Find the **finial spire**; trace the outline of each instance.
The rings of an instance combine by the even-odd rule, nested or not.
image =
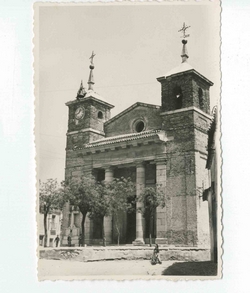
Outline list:
[[[188,57],[189,59],[186,43],[187,45],[187,40],[184,40],[183,38],[182,43],[183,45],[181,57],[182,57],[182,63],[187,62]]]
[[[92,61],[90,61],[91,63],[89,67],[90,69],[90,73],[88,83],[89,86],[88,87],[89,90],[93,90],[94,81],[93,72],[94,67],[93,58],[94,58],[96,54],[95,55],[93,50],[92,53],[92,54],[89,59]]]
[[[86,94],[85,88],[83,87],[83,83],[81,79],[81,82],[80,87],[77,93],[77,98],[80,98],[85,96]]]
[[[186,62],[188,58],[189,58],[186,43],[187,45],[187,40],[184,39],[190,36],[189,34],[186,34],[186,31],[189,27],[190,29],[190,26],[186,26],[184,21],[183,26],[180,30],[177,31],[179,32],[183,32],[183,36],[180,36],[183,38],[182,42],[183,46],[181,55],[182,59],[182,63]]]

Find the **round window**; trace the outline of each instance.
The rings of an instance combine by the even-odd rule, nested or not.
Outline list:
[[[136,133],[137,132],[142,132],[144,130],[145,126],[144,122],[142,121],[138,121],[135,126]]]

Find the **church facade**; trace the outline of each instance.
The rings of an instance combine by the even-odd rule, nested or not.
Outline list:
[[[165,246],[210,249],[210,239],[208,203],[203,196],[203,190],[209,187],[209,171],[206,167],[207,155],[208,130],[211,123],[209,88],[214,84],[188,64],[187,41],[182,40],[182,63],[166,75],[156,78],[161,87],[161,106],[137,102],[111,119],[110,111],[114,106],[93,90],[94,83],[93,74],[94,67],[92,55],[88,85],[88,91],[81,85],[75,100],[66,103],[69,110],[66,155],[66,164],[65,179],[74,178],[94,174],[98,180],[110,181],[114,178],[129,177],[135,182],[137,196],[142,187],[160,185],[166,194],[167,202],[164,208],[157,208],[154,216],[152,237],[154,242]],[[149,225],[148,220],[143,218],[142,213],[122,214],[120,244],[142,245],[149,242]],[[63,212],[63,244],[67,244],[67,235],[72,235],[72,242],[77,245],[81,224],[81,213],[74,207],[65,204]],[[94,245],[102,243],[101,228],[98,222],[87,219],[85,223],[85,238],[87,244]],[[106,239],[108,244],[116,244],[117,236],[112,217],[104,218]]]

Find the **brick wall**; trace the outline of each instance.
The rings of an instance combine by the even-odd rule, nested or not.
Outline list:
[[[145,130],[160,129],[161,129],[161,124],[160,109],[152,107],[140,106],[135,107],[137,108],[132,109],[132,110],[111,122],[105,124],[105,133],[107,137],[136,132],[135,130],[134,123],[139,120],[143,120],[145,123]]]
[[[93,128],[100,131],[103,131],[103,126],[104,122],[110,119],[110,109],[105,106],[104,105],[93,100],[86,100],[88,101],[83,101],[69,105],[68,131],[74,131],[86,128]],[[78,120],[78,123],[76,123],[75,118],[75,113],[76,109],[80,106],[84,107],[85,111],[85,114],[83,119]],[[100,110],[103,114],[103,118],[102,119],[98,118],[98,113]]]
[[[196,214],[195,169],[195,163],[194,152],[185,152],[181,153],[173,153],[168,155],[166,167],[166,192],[167,196],[166,217],[166,227],[165,234],[163,234],[158,237],[167,238],[167,244],[178,246],[195,246],[197,243],[196,239],[197,237]]]
[[[202,182],[206,182],[208,175],[205,168],[205,164],[207,140],[207,131],[210,120],[204,115],[192,110],[175,112],[163,116],[163,127],[169,136],[173,136],[174,140],[168,143],[166,147],[166,187],[167,199],[165,225],[166,227],[165,232],[158,233],[159,243],[178,246],[209,246],[208,226],[209,222],[208,217],[208,209],[207,202],[203,202],[199,195],[201,191]],[[159,219],[162,225],[162,219]]]
[[[182,107],[180,108],[185,108],[189,107],[194,106],[200,109],[206,113],[210,113],[210,106],[209,89],[210,85],[203,79],[195,74],[190,72],[188,73],[183,73],[161,80],[162,88],[161,86],[162,104],[162,111],[171,111],[176,110],[176,89],[180,87],[182,94]],[[199,88],[202,95],[202,97],[199,97]]]
[[[85,132],[81,132],[73,134],[68,135],[67,138],[67,144],[66,149],[69,150],[73,149],[74,148],[83,148],[85,144],[104,138],[104,135],[99,134],[92,131],[89,131]]]
[[[102,132],[104,131],[104,122],[110,119],[110,109],[104,105],[93,100],[86,100],[88,101],[83,101],[69,105],[68,131],[68,132],[84,130],[91,129]],[[83,148],[85,144],[102,138],[104,137],[104,132],[103,135],[99,134],[92,131],[88,131],[86,132],[82,132],[71,134],[67,136],[67,144],[66,149],[72,149],[73,147],[78,148]],[[78,120],[75,119],[75,110],[80,106],[84,107],[85,111],[84,117],[82,119]]]

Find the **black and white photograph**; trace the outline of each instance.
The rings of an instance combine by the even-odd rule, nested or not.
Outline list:
[[[221,10],[220,1],[204,1],[197,3],[188,2],[176,3],[102,3],[34,3],[34,52],[35,133],[37,188],[37,202],[36,206],[38,275],[38,280],[74,280],[97,279],[122,280],[140,279],[157,280],[207,280],[220,279],[222,274],[222,239],[220,115],[221,78],[220,63],[220,16]]]

